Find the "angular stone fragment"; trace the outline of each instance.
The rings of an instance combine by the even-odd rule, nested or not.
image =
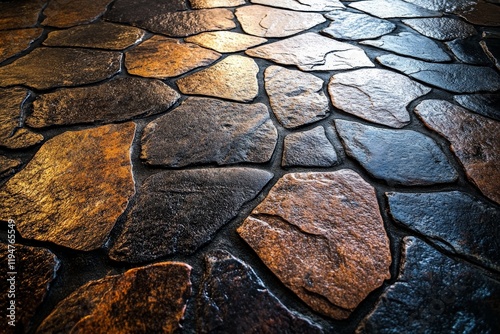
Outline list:
[[[291,166],[318,167],[330,167],[336,164],[338,161],[337,155],[332,145],[326,136],[324,128],[319,126],[311,130],[297,133],[293,133],[286,136],[284,142],[284,149],[282,161],[282,166],[288,167]]]
[[[242,206],[256,197],[261,190],[272,178],[273,174],[261,170],[245,168],[226,168],[224,169],[207,169],[176,171],[167,171],[155,174],[147,179],[141,188],[136,202],[129,213],[125,222],[123,230],[114,244],[110,251],[110,257],[116,260],[134,262],[150,261],[170,254],[190,254],[210,240],[221,227],[237,216]]]
[[[473,26],[455,18],[445,17],[441,17],[439,18],[426,18],[402,20],[402,22],[423,35],[429,37],[439,40],[450,40],[458,38],[465,38],[477,34],[476,30]]]
[[[14,219],[21,235],[25,238],[51,242],[74,249],[87,251],[101,247],[117,219],[124,211],[130,198],[134,192],[134,181],[131,171],[130,148],[134,135],[136,126],[132,123],[117,125],[109,125],[87,130],[67,132],[55,137],[44,144],[25,168],[8,181],[0,190],[0,220]]]
[[[465,39],[458,39],[445,43],[459,61],[470,64],[479,65],[490,65],[490,61],[489,59],[483,50],[477,38],[467,38]]]
[[[406,107],[410,102],[417,98],[430,92],[431,89],[415,82],[402,75],[390,71],[378,69],[362,69],[353,71],[340,73],[332,76],[328,85],[328,89],[332,102],[335,107],[364,119],[378,124],[382,124],[390,127],[399,128],[403,127],[410,122],[410,117]]]
[[[2,155],[0,155],[0,176],[8,175],[8,174],[12,173],[13,169],[17,167],[21,164],[21,160],[17,159],[11,159]]]
[[[188,8],[185,0],[171,0],[167,1],[163,0],[115,0],[110,10],[104,15],[105,19],[116,22],[127,23],[136,26],[140,26],[144,25],[146,21],[155,17],[160,14],[186,10]]]
[[[336,10],[324,15],[329,19],[333,21],[328,28],[321,31],[335,38],[351,40],[367,39],[376,38],[389,33],[395,29],[396,25],[388,21],[375,18],[371,16],[363,14],[349,12],[341,10]]]
[[[464,107],[478,114],[500,121],[500,94],[471,94],[469,95],[458,95],[454,96],[454,100]]]
[[[441,13],[429,10],[401,0],[369,0],[365,1],[358,1],[349,4],[349,7],[355,8],[359,10],[380,18],[421,17],[441,16]]]
[[[234,7],[242,5],[246,3],[245,0],[189,0],[193,9],[218,8],[216,7]]]
[[[340,1],[336,0],[303,0],[299,1],[295,0],[251,0],[252,3],[265,5],[294,10],[301,11],[327,11],[344,8],[344,5]]]
[[[104,51],[85,49],[61,48],[51,48],[41,47],[34,50],[27,55],[6,66],[0,67],[0,86],[25,85],[38,89],[47,89],[62,86],[73,86],[94,83],[108,78],[119,72],[122,55],[117,52]]]
[[[252,105],[229,102],[214,99],[200,98],[189,98],[182,105],[171,112],[153,121],[145,128],[142,140],[142,152],[141,157],[150,164],[172,167],[183,167],[189,165],[215,163],[219,165],[231,164],[243,162],[262,163],[270,160],[277,142],[278,134],[271,120],[266,106],[260,103]]]
[[[47,1],[48,0],[17,0],[19,1],[0,2],[0,30],[14,29],[32,27],[36,25],[41,12]]]
[[[322,314],[338,319],[345,319],[369,293],[381,285],[385,279],[390,278],[389,267],[391,260],[388,237],[385,232],[374,189],[357,174],[349,169],[335,172],[315,173],[297,173],[287,174],[278,181],[267,197],[252,213],[238,230],[241,237],[252,247],[262,260],[280,280],[314,310]]]
[[[180,98],[179,94],[161,81],[156,80],[128,77],[122,77],[96,86],[76,88],[61,89],[49,94],[43,94],[37,97],[33,104],[33,113],[27,117],[26,122],[29,126],[37,128],[55,125],[63,125],[98,122],[112,122],[128,120],[138,116],[145,117],[166,111]]]
[[[297,65],[301,70],[308,71],[323,71],[349,69],[360,67],[374,67],[373,63],[371,62],[362,49],[353,45],[337,41],[327,37],[311,32],[292,37],[287,39],[248,50],[246,52],[249,56],[262,58],[271,60],[278,63],[286,65]]]
[[[59,303],[52,312],[43,322],[38,329],[37,333],[171,333],[177,332],[181,327],[180,323],[183,318],[185,312],[187,301],[191,293],[191,284],[190,280],[191,266],[178,262],[162,262],[147,266],[132,269],[120,275],[106,277],[86,284],[79,288]]]
[[[46,17],[42,23],[43,25],[63,28],[91,22],[95,20],[105,12],[108,6],[113,0],[50,0],[43,13]]]
[[[233,55],[226,58],[214,65],[206,69],[200,71],[178,80],[177,85],[182,93],[190,95],[201,95],[224,98],[236,101],[247,102],[251,101],[257,96],[259,88],[257,78],[259,68],[253,59],[246,57],[237,55]]]
[[[446,0],[404,0],[407,2],[426,8],[430,10],[438,11],[442,11],[450,13],[470,7],[476,4],[478,0],[452,0],[454,1]]]
[[[375,308],[361,323],[355,333],[385,333],[389,327],[394,333],[417,333],[423,330],[430,333],[495,333],[500,331],[498,301],[500,293],[500,284],[480,271],[462,261],[458,261],[445,256],[416,238],[408,237],[404,239],[403,262],[398,279],[395,284],[389,287],[380,298]]]
[[[219,250],[208,254],[205,259],[207,267],[198,297],[198,329],[203,333],[247,333],[251,332],[260,333],[324,333],[321,329],[307,320],[291,312],[272,294],[267,290],[263,283],[250,267],[225,251]]]
[[[318,121],[326,117],[329,111],[328,99],[323,92],[323,80],[311,74],[306,73],[277,66],[270,66],[265,71],[265,88],[270,100],[270,104],[273,111],[279,122],[286,128],[293,128]]]
[[[9,58],[29,48],[32,43],[42,35],[43,29],[37,28],[32,28],[30,29],[11,30],[5,31],[0,31],[0,63]]]
[[[452,182],[459,176],[437,144],[430,138],[418,132],[407,130],[390,130],[372,127],[358,123],[342,120],[336,120],[335,124],[349,156],[355,159],[374,177],[385,180],[390,184],[415,185],[425,185]]]
[[[444,136],[450,143],[451,148],[464,167],[468,177],[484,194],[495,202],[500,203],[500,153],[498,149],[500,145],[500,123],[496,121],[471,113],[460,107],[443,100],[426,100],[419,104],[415,110],[426,126]]]
[[[197,44],[203,47],[215,50],[215,51],[225,53],[243,51],[251,47],[267,42],[267,39],[229,31],[218,31],[214,32],[207,32],[186,38],[185,41]]]
[[[485,26],[500,26],[500,6],[493,4],[488,3],[484,1],[477,1],[474,5],[464,9],[460,10],[456,10],[454,13],[462,17],[469,22],[476,25]]]

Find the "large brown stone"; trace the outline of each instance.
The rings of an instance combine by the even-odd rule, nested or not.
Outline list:
[[[32,43],[41,36],[43,30],[39,28],[32,28],[30,29],[25,29],[4,31],[0,31],[0,63],[9,58],[29,48]]]
[[[191,36],[185,39],[188,42],[194,43],[206,48],[212,49],[218,52],[226,53],[233,52],[243,51],[251,47],[267,42],[267,39],[229,31],[218,31],[214,32],[207,32],[199,34],[200,35]]]
[[[485,195],[500,204],[500,149],[500,123],[485,117],[471,113],[463,108],[441,100],[425,100],[416,107],[415,112],[429,128],[438,132],[448,140],[451,148],[464,167],[468,177]]]
[[[38,21],[41,12],[47,1],[48,0],[17,0],[19,1],[0,2],[0,30],[4,30],[31,27],[35,26]]]
[[[234,7],[242,5],[246,3],[245,0],[189,0],[193,9],[203,9],[207,8],[226,7]]]
[[[69,27],[94,21],[106,11],[107,7],[113,0],[50,0],[43,13],[46,17],[42,23],[44,25],[62,28]]]
[[[262,260],[282,282],[317,312],[339,319],[345,319],[369,293],[381,285],[385,279],[390,278],[389,267],[391,260],[388,238],[385,231],[374,189],[357,174],[349,169],[335,172],[287,174],[277,182],[267,197],[252,213],[238,230],[243,239],[253,248]]]
[[[12,173],[14,168],[18,167],[21,163],[21,160],[17,159],[12,159],[2,155],[0,155],[0,176],[8,175],[8,174]]]
[[[272,6],[300,11],[329,11],[331,10],[345,8],[343,4],[337,0],[299,0],[301,1],[293,0],[251,0],[252,3],[265,5]]]
[[[130,198],[134,192],[134,181],[131,171],[130,148],[135,132],[135,125],[131,123],[117,125],[109,125],[82,131],[67,132],[55,137],[44,144],[25,168],[8,181],[0,190],[0,220],[15,219],[18,230],[23,237],[43,241],[48,241],[77,250],[92,250],[102,246],[117,219],[124,211]]]

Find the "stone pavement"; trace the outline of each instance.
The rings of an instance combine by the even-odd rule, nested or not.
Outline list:
[[[500,333],[500,39],[500,0],[475,0],[14,0],[0,2],[0,264],[1,333]]]

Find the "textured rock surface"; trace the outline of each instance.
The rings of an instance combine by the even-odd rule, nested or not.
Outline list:
[[[346,149],[346,153],[355,159],[372,175],[377,178],[386,180],[386,182],[407,185],[430,185],[430,184],[451,182],[457,179],[457,173],[453,168],[444,154],[434,141],[418,132],[407,130],[389,130],[363,125],[359,123],[336,119],[335,124]]]
[[[385,125],[390,127],[399,128],[403,127],[410,122],[410,117],[406,107],[410,102],[417,98],[430,92],[431,89],[415,82],[402,75],[390,71],[377,69],[361,69],[350,72],[344,72],[332,76],[328,85],[328,89],[333,105],[338,108],[346,112],[372,122]]]
[[[0,30],[4,30],[31,27],[35,26],[38,20],[40,14],[47,1],[48,0],[21,0],[15,2],[15,6],[11,3],[0,3]]]
[[[329,27],[323,30],[323,32],[335,38],[351,40],[366,39],[376,38],[389,33],[395,29],[396,25],[388,21],[375,18],[371,16],[363,14],[349,12],[341,10],[336,10],[325,15],[328,19],[333,20]]]
[[[273,174],[261,170],[245,168],[228,168],[224,169],[210,169],[175,171],[169,171],[158,173],[148,178],[141,188],[137,199],[125,222],[123,230],[110,251],[111,259],[133,262],[148,261],[171,254],[189,254],[210,240],[218,230],[236,216],[244,204],[256,197],[261,190],[272,178]]]
[[[455,18],[445,17],[440,18],[431,18],[411,19],[403,20],[402,22],[423,35],[429,37],[440,40],[450,40],[458,38],[465,38],[473,35],[477,33],[473,26]]]
[[[190,3],[193,9],[215,8],[218,7],[234,7],[245,4],[245,0],[189,0]]]
[[[478,114],[500,121],[500,98],[499,94],[471,94],[469,95],[458,95],[454,96],[454,100],[464,107]]]
[[[262,260],[284,284],[294,292],[315,311],[339,319],[345,319],[369,293],[381,285],[385,279],[390,278],[389,267],[391,260],[388,238],[384,229],[374,189],[357,174],[348,169],[335,172],[321,173],[299,173],[287,174],[278,181],[264,201],[257,207],[238,230],[239,235],[252,247]]]
[[[500,70],[500,38],[489,38],[481,41],[480,44],[483,50],[489,58],[490,59],[492,63],[494,63],[497,69]]]
[[[48,241],[78,250],[90,250],[98,248],[103,244],[118,217],[123,213],[130,197],[134,192],[134,181],[131,173],[130,148],[135,133],[135,125],[131,123],[119,125],[110,125],[82,131],[67,132],[55,137],[44,144],[25,168],[8,181],[0,190],[0,220],[15,219],[18,230],[23,237],[43,241]]]
[[[478,0],[455,0],[451,1],[447,0],[404,0],[407,2],[432,10],[449,12],[450,13],[459,10],[465,9],[470,7],[478,2]]]
[[[344,8],[344,6],[340,1],[336,0],[303,0],[299,1],[293,0],[251,0],[252,3],[265,5],[272,6],[289,9],[300,11],[327,11],[342,8]]]
[[[50,0],[47,7],[44,9],[43,13],[46,17],[42,23],[44,25],[57,27],[61,28],[66,27],[70,27],[76,25],[93,21],[103,14],[106,10],[107,7],[113,0]]]
[[[79,288],[58,304],[37,330],[37,333],[60,333],[65,332],[98,333],[174,333],[181,328],[180,322],[183,318],[187,302],[191,292],[191,284],[190,279],[191,267],[187,264],[176,262],[163,262],[148,266],[132,269],[120,275],[106,277],[96,281],[92,281]]]
[[[483,50],[479,42],[476,38],[468,38],[466,39],[457,39],[450,42],[446,42],[446,45],[452,52],[458,60],[464,63],[479,65],[490,65],[490,61],[489,59]]]
[[[477,1],[473,6],[459,10],[454,12],[469,22],[477,25],[484,26],[500,26],[500,6],[493,4],[488,3],[484,1]]]
[[[17,159],[12,159],[2,155],[0,155],[0,176],[4,176],[9,174],[13,172],[13,169],[17,167],[21,164],[21,160]]]
[[[422,17],[441,16],[441,13],[422,8],[423,7],[416,6],[408,2],[399,0],[368,0],[366,1],[359,1],[348,4],[349,6],[365,12],[380,18],[416,17]]]
[[[267,39],[229,31],[218,31],[214,32],[208,32],[186,38],[185,41],[197,44],[203,47],[215,50],[215,51],[225,53],[243,51],[251,47],[267,42]]]
[[[43,30],[39,28],[32,28],[30,29],[22,29],[16,30],[0,31],[0,63],[9,58],[29,48],[32,43],[41,36]]]
[[[337,155],[332,145],[326,136],[324,128],[319,126],[311,130],[297,133],[293,133],[286,136],[284,142],[284,149],[282,161],[282,166],[326,167],[334,166],[338,161]]]
[[[167,14],[178,11],[183,11],[187,9],[187,4],[185,0],[171,0],[167,1],[161,0],[115,0],[110,10],[108,10],[104,17],[108,20],[123,23],[128,23],[137,26],[145,25],[147,21],[151,21],[155,19],[156,16],[165,13]]]

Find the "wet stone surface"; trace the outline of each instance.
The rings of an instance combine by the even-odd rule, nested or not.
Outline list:
[[[188,42],[194,43],[206,48],[212,49],[218,52],[225,53],[243,51],[251,47],[259,45],[267,42],[267,39],[229,31],[218,31],[214,32],[207,32],[199,34],[200,35],[191,36],[185,39]]]
[[[110,21],[131,24],[135,26],[145,25],[148,20],[153,19],[158,15],[179,11],[183,11],[187,9],[187,5],[185,0],[172,0],[168,1],[160,0],[115,0],[110,9],[104,16],[105,19]]]
[[[43,30],[39,28],[32,28],[30,29],[24,29],[4,31],[0,31],[0,63],[13,56],[29,48],[32,43],[41,36]]]
[[[332,145],[326,136],[324,128],[319,126],[311,130],[297,133],[293,133],[286,136],[284,142],[284,149],[282,161],[282,166],[288,167],[291,166],[316,167],[330,167],[338,163],[338,157]]]
[[[324,29],[323,32],[335,38],[341,39],[354,40],[376,38],[391,32],[396,28],[396,25],[388,21],[375,18],[371,16],[363,14],[349,12],[341,10],[336,10],[325,15],[327,18],[333,21],[328,28]]]
[[[42,11],[48,0],[21,0],[16,2],[15,6],[9,3],[0,2],[0,30],[14,29],[31,27],[35,26]]]
[[[465,39],[457,39],[446,43],[446,45],[453,53],[458,60],[464,63],[478,65],[490,65],[491,63],[488,57],[483,50],[479,42],[476,38],[469,38]]]
[[[423,35],[432,38],[439,40],[450,40],[458,38],[465,38],[477,34],[476,30],[473,26],[455,18],[445,17],[440,18],[431,18],[411,19],[403,20],[402,22]]]
[[[454,96],[454,100],[462,106],[467,109],[481,115],[500,121],[500,98],[499,94],[471,94],[467,95],[458,95]]]
[[[473,5],[477,3],[477,0],[456,0],[452,1],[444,0],[405,0],[405,1],[431,10],[442,11],[446,12],[451,13],[455,11],[464,9],[469,8]]]
[[[336,0],[303,0],[299,1],[293,0],[251,0],[252,3],[278,7],[283,8],[299,11],[327,11],[342,8],[344,8],[344,6],[340,1]]]
[[[424,17],[441,16],[441,13],[425,9],[402,0],[367,0],[365,1],[359,1],[348,4],[351,7],[380,18],[392,18],[415,17]]]

